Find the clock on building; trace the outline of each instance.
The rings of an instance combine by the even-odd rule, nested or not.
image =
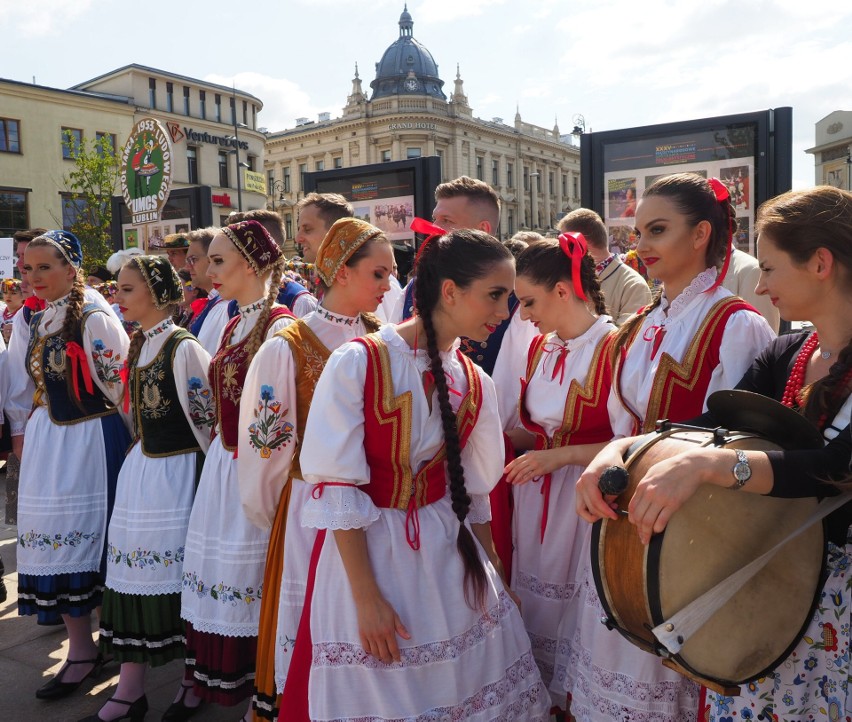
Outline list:
[[[408,78],[404,83],[405,89],[409,91],[414,91],[418,89],[418,81],[413,78]]]

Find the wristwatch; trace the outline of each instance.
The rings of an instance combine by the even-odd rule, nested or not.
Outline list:
[[[736,490],[741,489],[752,476],[752,471],[747,457],[744,450],[736,449],[737,463],[733,466],[732,471],[735,481],[728,488]]]

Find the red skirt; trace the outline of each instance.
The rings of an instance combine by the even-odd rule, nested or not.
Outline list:
[[[186,621],[186,643],[185,680],[193,683],[195,694],[204,700],[225,706],[233,706],[249,698],[253,691],[257,650],[257,637],[231,637],[194,630],[190,623]]]

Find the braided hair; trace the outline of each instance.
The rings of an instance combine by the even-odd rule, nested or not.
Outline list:
[[[542,287],[548,291],[552,290],[558,282],[572,283],[572,261],[563,251],[557,239],[544,239],[530,245],[520,253],[517,259],[516,275],[526,277],[534,284]],[[608,313],[603,293],[600,287],[595,268],[595,262],[588,252],[581,258],[580,269],[580,278],[583,290],[598,315],[604,315]]]
[[[819,186],[805,191],[792,191],[778,196],[763,204],[758,211],[756,230],[760,236],[769,239],[773,245],[790,256],[794,264],[805,265],[820,247],[831,253],[838,268],[838,282],[844,285],[847,293],[852,292],[852,193],[829,186]],[[825,376],[812,384],[803,409],[804,415],[820,427],[833,419],[848,396],[852,385],[852,338],[841,351]]]
[[[460,288],[466,288],[475,280],[486,275],[496,263],[514,260],[511,252],[493,237],[481,231],[471,230],[455,230],[439,238],[433,239],[422,248],[415,267],[415,293],[417,300],[417,311],[425,328],[427,350],[437,393],[443,428],[452,505],[453,510],[460,524],[457,539],[457,548],[464,564],[465,599],[472,608],[483,608],[485,599],[487,576],[471,532],[464,524],[471,502],[465,486],[464,471],[461,461],[461,447],[455,414],[450,403],[448,386],[438,348],[433,316],[439,304],[442,281],[450,279]]]
[[[276,302],[284,270],[285,260],[283,255],[271,265],[271,276],[263,308],[256,323],[250,332],[246,345],[247,357],[246,363],[249,364],[265,339],[266,328],[271,311]]]

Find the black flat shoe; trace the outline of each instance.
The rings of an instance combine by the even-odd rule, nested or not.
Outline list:
[[[55,676],[45,684],[37,690],[35,694],[38,699],[49,700],[64,698],[73,692],[86,680],[90,678],[95,677],[99,674],[103,666],[104,662],[102,655],[99,653],[95,659],[81,660],[68,660],[65,664]],[[93,664],[92,668],[83,678],[76,682],[67,682],[61,681],[70,665],[77,665],[79,664]]]
[[[167,709],[161,718],[162,722],[181,722],[191,719],[204,705],[203,700],[196,707],[189,707],[184,702],[186,694],[193,687],[189,686],[181,685],[181,694],[177,701],[173,702]]]
[[[122,700],[115,698],[111,698],[107,701],[122,705],[127,706],[128,710],[123,716],[111,719],[109,722],[118,722],[121,720],[129,720],[132,722],[141,722],[144,718],[148,710],[148,702],[145,694],[133,702]],[[105,722],[98,714],[93,714],[78,721],[80,722]]]

